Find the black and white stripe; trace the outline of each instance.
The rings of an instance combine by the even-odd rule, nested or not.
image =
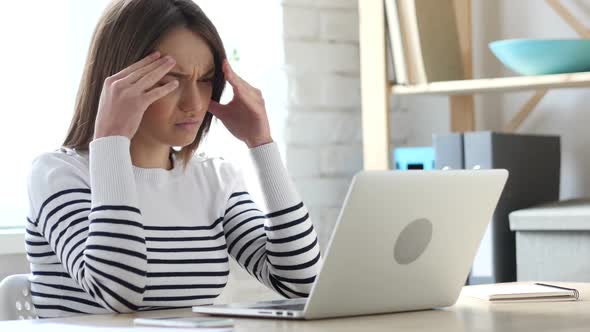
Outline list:
[[[104,170],[89,175],[88,170],[63,163],[65,156],[53,157],[39,162],[43,167],[33,168],[29,191],[31,207],[26,226],[26,248],[32,271],[31,277],[33,301],[40,317],[55,317],[79,314],[115,313],[210,304],[222,292],[228,281],[230,255],[255,278],[285,297],[304,297],[308,295],[320,265],[320,254],[317,238],[307,210],[302,202],[292,197],[292,204],[266,204],[271,213],[262,212],[240,181],[225,178],[224,183],[234,183],[232,187],[224,189],[227,196],[214,206],[203,205],[195,208],[193,213],[202,212],[193,220],[170,220],[154,219],[153,213],[144,215],[145,205],[140,205],[134,182],[129,177],[130,161],[112,176],[126,176],[123,180],[103,179],[114,187],[109,189],[101,184],[91,191],[89,183],[96,183]],[[192,182],[188,177],[177,182],[190,182],[192,187],[184,192],[171,191],[181,197],[206,197],[217,190],[213,188],[197,188],[208,177]],[[119,158],[127,158],[128,147],[122,146]],[[163,205],[161,209],[171,212],[176,207]],[[173,197],[163,196],[161,201],[173,201]]]
[[[307,211],[301,202],[290,207],[263,215],[246,191],[234,192],[229,198],[228,205],[224,219],[229,252],[241,266],[257,279],[286,297],[304,297],[308,295],[316,275],[320,254],[316,236]],[[287,281],[297,279],[295,283]]]
[[[55,295],[55,291],[39,290],[34,282],[34,298],[61,299],[60,306],[79,310],[80,303],[94,303],[93,308],[82,312],[97,312],[96,308],[108,308],[116,312],[136,311],[138,306],[132,303],[140,303],[144,294],[147,259],[140,212],[137,208],[123,205],[98,206],[91,208],[91,191],[86,188],[75,188],[56,192],[45,200],[34,219],[28,218],[28,229],[26,247],[29,259],[33,264],[33,281],[48,284],[63,284],[63,278],[73,277],[77,287],[92,296],[84,298],[74,297],[62,292]],[[49,265],[58,262],[63,264],[51,266],[51,271],[45,271]]]
[[[145,243],[139,237],[120,232],[137,233],[135,229],[141,225],[131,219],[127,210],[103,210],[112,215],[124,212],[127,219],[113,218],[79,219],[74,215],[63,219],[69,212],[65,210],[55,212],[46,222],[54,226],[52,246],[60,253],[59,258],[30,221],[27,230],[27,251],[33,266],[33,297],[40,303],[49,303],[38,307],[45,317],[75,313],[103,313],[111,311],[139,310],[137,306],[126,300],[122,292],[142,295],[143,306],[187,306],[212,303],[226,285],[229,272],[228,251],[253,276],[286,297],[306,297],[317,273],[313,268],[319,256],[319,249],[313,228],[302,205],[265,215],[255,206],[247,192],[232,194],[228,202],[228,214],[212,222],[210,226],[180,226],[144,227],[147,256],[136,250],[134,246]],[[80,288],[78,280],[71,280],[70,275],[83,277],[86,273],[95,274],[99,281]],[[129,281],[135,278],[147,278],[146,287],[142,288]],[[112,245],[90,244],[94,237],[114,242]],[[105,232],[111,226],[117,226],[119,233]],[[145,270],[138,268],[145,260],[149,267]],[[82,202],[65,206],[75,209]],[[95,232],[87,232],[91,222]],[[279,264],[287,257],[289,265]],[[65,265],[48,265],[63,261]]]

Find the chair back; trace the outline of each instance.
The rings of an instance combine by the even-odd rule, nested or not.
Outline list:
[[[7,277],[0,282],[0,321],[5,320],[30,319],[34,319],[38,318],[34,307],[32,301],[30,286],[29,275],[27,274],[16,274]]]

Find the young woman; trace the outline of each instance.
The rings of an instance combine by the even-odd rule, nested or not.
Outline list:
[[[33,163],[29,181],[30,208],[27,225],[26,246],[30,263],[33,301],[40,317],[55,317],[85,313],[129,312],[160,307],[180,307],[210,304],[222,291],[228,279],[230,256],[259,281],[286,297],[306,297],[315,279],[321,259],[316,235],[307,211],[288,175],[271,136],[262,93],[240,78],[227,63],[223,46],[215,27],[192,0],[120,0],[112,3],[102,16],[94,34],[78,95],[74,117],[62,149],[40,155]],[[239,171],[225,160],[194,156],[194,151],[207,133],[213,116],[219,118],[232,134],[247,144],[257,168],[265,200],[266,214],[251,200]],[[218,104],[227,79],[233,89],[235,98],[227,105]]]

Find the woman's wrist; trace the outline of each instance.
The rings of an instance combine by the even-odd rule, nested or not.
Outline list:
[[[101,138],[113,136],[122,136],[126,137],[130,139],[129,135],[123,130],[95,130],[93,137],[94,140]]]
[[[89,145],[89,163],[90,179],[92,191],[93,203],[106,205],[113,204],[123,204],[131,206],[136,206],[135,182],[130,153],[130,142],[128,137],[120,136],[111,136],[94,139]]]
[[[248,151],[249,152],[258,175],[260,186],[265,197],[267,206],[270,209],[278,210],[292,206],[300,202],[301,200],[295,188],[283,163],[279,149],[275,142],[270,144],[262,145]]]
[[[268,144],[273,142],[273,139],[270,137],[266,138],[259,138],[251,140],[245,140],[245,142],[249,149],[252,149],[262,145]]]

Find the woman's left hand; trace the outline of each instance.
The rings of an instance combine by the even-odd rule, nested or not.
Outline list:
[[[246,143],[249,148],[253,148],[273,141],[271,135],[263,97],[261,91],[253,87],[235,73],[226,60],[223,61],[223,69],[225,77],[232,87],[234,94],[233,99],[227,105],[223,105],[211,100],[208,111],[221,120],[227,129],[237,138]]]

